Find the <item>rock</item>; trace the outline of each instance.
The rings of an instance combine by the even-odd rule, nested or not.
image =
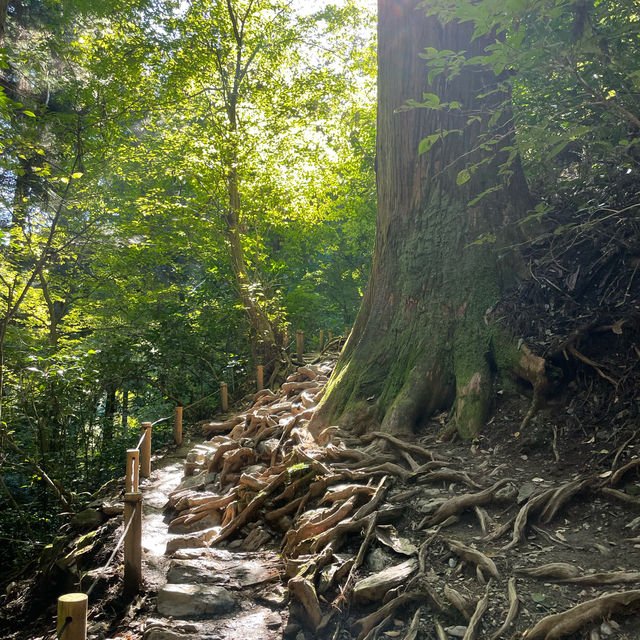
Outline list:
[[[434,513],[438,508],[449,499],[445,497],[439,497],[425,500],[420,500],[416,505],[416,510],[423,514],[428,515]]]
[[[164,628],[155,627],[144,631],[143,640],[196,640],[196,636],[190,635],[186,635]]]
[[[449,636],[463,638],[467,630],[467,626],[451,626],[444,629]]]
[[[190,618],[223,614],[231,611],[234,607],[234,601],[227,589],[219,586],[187,584],[166,584],[158,590],[157,607],[159,613],[166,616],[172,616],[178,618]]]
[[[611,625],[605,621],[601,624],[600,629],[600,631],[603,635],[608,636],[614,635],[614,631]]]
[[[381,601],[387,592],[401,584],[418,568],[418,560],[414,557],[405,562],[385,569],[362,580],[356,583],[353,593],[356,602],[363,604],[369,602]]]
[[[123,514],[124,510],[124,504],[117,502],[104,502],[100,507],[100,509],[104,515],[109,516],[119,515]]]
[[[493,498],[496,502],[505,503],[512,503],[516,498],[518,494],[518,488],[513,484],[509,483],[495,492]]]
[[[70,523],[73,528],[80,529],[99,526],[102,522],[104,518],[103,514],[98,509],[88,508],[74,515],[70,522]]]
[[[229,582],[230,578],[226,573],[217,572],[214,564],[201,559],[199,560],[174,560],[171,562],[167,576],[168,583],[173,584],[216,584],[220,585]]]
[[[366,563],[370,570],[376,572],[380,571],[390,564],[391,564],[392,560],[391,556],[382,549],[376,548],[372,552],[368,554],[367,558]]]
[[[539,487],[537,484],[529,482],[524,482],[520,488],[517,495],[517,503],[521,504],[527,500]]]
[[[297,635],[301,628],[299,624],[293,622],[289,622],[286,626],[283,631],[283,637],[293,637]]]

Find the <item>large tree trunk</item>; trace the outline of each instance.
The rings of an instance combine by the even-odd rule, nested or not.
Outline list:
[[[443,73],[427,82],[428,67],[419,55],[427,47],[454,52],[466,51],[468,56],[480,55],[488,40],[479,38],[471,42],[472,26],[451,23],[444,26],[416,7],[416,0],[379,0],[378,105],[377,173],[378,205],[377,233],[372,272],[363,303],[324,400],[310,426],[316,435],[325,426],[338,422],[358,432],[377,427],[389,432],[408,432],[436,410],[454,407],[452,418],[463,437],[475,434],[485,421],[490,407],[492,379],[497,368],[508,365],[516,367],[520,356],[487,321],[487,312],[494,306],[518,268],[517,257],[505,250],[505,234],[530,206],[528,191],[519,163],[514,163],[508,184],[497,173],[506,151],[493,155],[478,148],[479,137],[487,132],[493,107],[508,97],[500,91],[480,100],[476,94],[496,89],[497,79],[491,70],[464,70],[454,79]],[[422,102],[425,91],[438,95],[441,102],[461,102],[462,109],[402,108],[410,98]],[[420,140],[440,130],[460,130],[447,135],[423,155],[417,155]],[[488,162],[476,169],[468,183],[457,185],[457,175],[466,163],[476,163],[486,158]],[[505,110],[497,126],[503,123],[501,148],[513,144],[507,132],[509,115]],[[469,206],[475,196],[502,181],[502,187]],[[498,241],[472,244],[483,234],[494,234]],[[481,118],[470,126],[467,120],[476,115]]]

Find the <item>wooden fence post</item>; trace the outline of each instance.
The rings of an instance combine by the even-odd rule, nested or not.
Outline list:
[[[221,403],[221,407],[223,412],[228,412],[228,386],[226,382],[220,382]]]
[[[132,492],[137,492],[139,488],[139,473],[140,453],[138,449],[128,449],[126,453],[126,477],[125,475],[126,486],[125,490],[127,493]]]
[[[322,351],[324,343],[324,330],[320,330],[319,335],[319,351]]]
[[[331,342],[333,338],[333,334],[332,330],[329,330],[328,333],[328,342]]]
[[[86,640],[87,634],[87,626],[88,596],[83,593],[70,593],[58,597],[57,620],[57,632],[59,633],[63,626],[65,627],[60,640]]]
[[[152,424],[151,422],[143,422],[141,426],[145,437],[142,440],[140,447],[140,476],[147,478],[150,477],[151,471],[151,446]]]
[[[124,497],[124,519],[125,527],[132,517],[133,519],[124,539],[124,589],[125,595],[130,596],[137,594],[142,581],[142,495],[140,491],[126,493]]]
[[[182,441],[182,432],[183,410],[183,406],[176,406],[175,409],[174,435],[174,441],[177,446],[181,445]]]
[[[349,335],[349,327],[347,326],[345,326],[345,330],[344,335],[345,339],[347,339]]]
[[[258,365],[257,368],[257,391],[263,390],[264,386],[264,370],[263,365]]]
[[[296,343],[297,359],[302,362],[304,351],[304,331],[300,330],[296,330]]]

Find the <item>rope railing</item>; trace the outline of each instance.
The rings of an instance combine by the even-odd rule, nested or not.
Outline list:
[[[151,475],[151,445],[152,429],[155,425],[169,420],[172,416],[167,416],[152,422],[143,422],[141,436],[135,448],[126,450],[125,491],[123,521],[124,529],[107,561],[98,573],[85,593],[71,593],[60,596],[58,600],[58,608],[56,640],[86,640],[87,631],[88,599],[114,560],[119,550],[124,543],[124,572],[123,587],[126,595],[132,596],[138,593],[142,580],[142,494],[139,488],[140,476],[147,478]],[[219,393],[222,412],[228,411],[228,384],[221,381],[219,389],[189,405],[175,407],[174,418],[174,440],[177,446],[182,443],[182,422],[184,409],[189,409]],[[300,362],[304,353],[304,331],[296,330],[296,354]],[[256,384],[258,391],[264,389],[264,369],[265,365],[256,365]],[[320,331],[319,338],[320,351],[324,344],[325,331]],[[332,332],[328,331],[328,343],[334,338]],[[345,338],[349,332],[345,327]]]

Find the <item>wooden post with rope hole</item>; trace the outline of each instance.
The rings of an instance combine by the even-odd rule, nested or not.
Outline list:
[[[183,415],[183,406],[176,406],[175,409],[174,434],[174,441],[176,445],[180,446],[182,443],[182,437]]]
[[[298,361],[302,362],[303,358],[304,350],[304,330],[296,330],[296,347],[297,357]]]
[[[128,449],[126,453],[126,464],[125,487],[125,493],[136,492],[139,490],[139,479],[140,457],[140,453],[138,449]]]
[[[86,640],[87,632],[88,596],[83,593],[69,593],[59,597],[57,607],[57,624],[56,628],[58,635],[64,629],[60,636],[60,640]]]
[[[223,412],[227,412],[229,407],[228,404],[228,386],[226,382],[220,382],[221,404],[221,408]]]
[[[138,594],[142,581],[142,494],[139,490],[125,493],[124,500],[124,520],[125,528],[131,519],[131,524],[126,532],[124,542],[124,594],[129,597]]]
[[[324,330],[320,330],[319,335],[319,351],[322,351],[324,344]]]
[[[140,476],[147,478],[151,476],[151,446],[152,424],[151,422],[143,422],[141,426],[142,431],[144,434],[140,447]]]
[[[264,387],[264,370],[263,365],[258,365],[257,368],[257,391],[261,391]]]

